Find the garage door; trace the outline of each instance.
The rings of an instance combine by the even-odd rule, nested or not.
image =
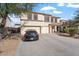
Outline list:
[[[40,28],[42,27],[22,27],[21,30],[21,34],[24,34],[26,30],[33,29],[37,31],[39,34],[41,30]]]
[[[41,33],[46,33],[44,34],[49,33],[49,27],[41,27]]]

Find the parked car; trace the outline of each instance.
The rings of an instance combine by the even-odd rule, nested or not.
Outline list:
[[[39,39],[39,35],[38,35],[37,31],[33,30],[27,30],[24,35],[23,39],[21,40],[26,41],[35,41]]]

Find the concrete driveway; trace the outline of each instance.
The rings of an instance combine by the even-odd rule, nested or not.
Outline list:
[[[74,39],[72,38],[59,36],[55,34],[42,34],[44,35],[40,35],[40,39],[38,41],[26,42],[22,42],[19,47],[17,51],[16,55],[21,56],[79,56],[79,40],[78,39]]]

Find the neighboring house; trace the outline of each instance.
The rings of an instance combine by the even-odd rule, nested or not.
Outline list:
[[[4,27],[9,27],[16,28],[21,27],[20,17],[16,15],[12,14],[8,16],[10,17],[8,18],[7,19],[6,26]]]
[[[61,32],[65,32],[66,27],[67,29],[68,23],[67,25],[67,20],[61,19],[60,21],[60,25],[58,27],[58,31]]]
[[[5,26],[9,31],[11,31],[13,33],[20,33],[21,28],[20,30],[21,26],[20,17],[19,17],[16,15],[13,14],[9,16],[9,20],[8,18]]]
[[[43,34],[50,33],[57,32],[57,26],[61,24],[60,23],[59,17],[57,17],[50,15],[41,13],[33,12],[32,13],[22,14],[21,19],[21,34],[24,34],[26,30],[31,29],[35,29],[39,34]]]

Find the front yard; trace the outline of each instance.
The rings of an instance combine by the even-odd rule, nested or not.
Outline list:
[[[6,38],[6,40],[4,40],[0,41],[0,56],[15,56],[16,52],[17,49],[21,41],[21,38],[19,36],[15,35],[13,38],[13,36],[10,38]]]

